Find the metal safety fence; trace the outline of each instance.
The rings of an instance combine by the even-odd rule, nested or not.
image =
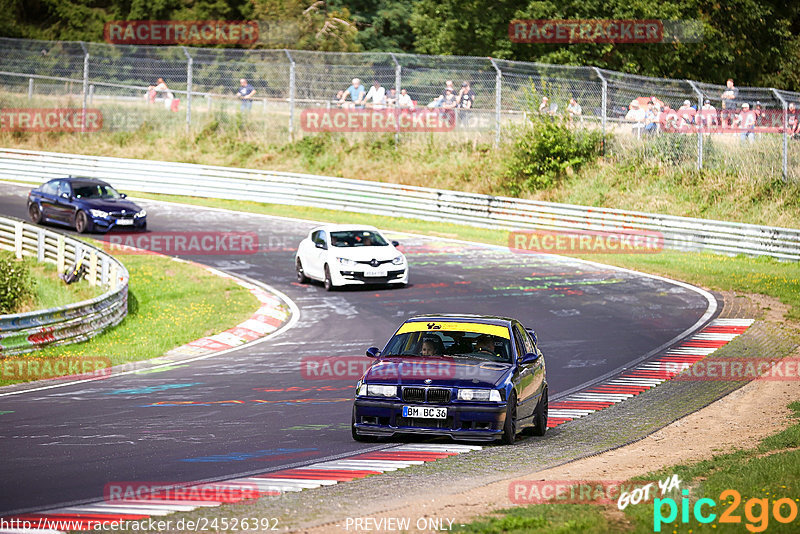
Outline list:
[[[30,257],[40,262],[55,263],[59,272],[64,272],[66,266],[74,266],[81,258],[85,267],[85,277],[89,284],[102,286],[108,290],[103,294],[92,299],[60,307],[9,315],[0,315],[0,357],[30,352],[46,346],[73,343],[84,341],[121,322],[127,314],[128,285],[129,275],[123,264],[105,252],[87,243],[64,234],[8,217],[0,217],[0,249],[12,251],[17,258]]]
[[[690,168],[753,168],[753,175],[780,175],[785,179],[800,179],[800,133],[792,132],[793,104],[800,108],[800,94],[768,88],[740,87],[734,100],[722,98],[726,86],[683,80],[645,77],[596,68],[539,64],[479,57],[439,56],[387,53],[352,53],[249,49],[211,49],[176,46],[142,46],[0,38],[0,107],[63,105],[101,109],[104,131],[126,131],[142,127],[209,133],[223,128],[281,143],[312,131],[303,122],[303,111],[312,108],[338,108],[339,95],[358,77],[367,89],[376,81],[389,91],[406,91],[418,107],[434,105],[445,92],[445,82],[452,79],[455,92],[467,81],[476,96],[471,110],[462,111],[453,129],[434,135],[473,139],[500,144],[511,127],[539,110],[544,98],[548,97],[543,113],[566,117],[573,98],[582,110],[573,120],[582,127],[602,129],[604,138],[612,139],[611,151],[632,151]],[[651,99],[676,111],[685,106],[713,114],[714,120],[690,130],[659,134],[660,139],[645,135],[631,112],[635,100],[643,105]],[[746,103],[770,120],[771,127],[750,134],[723,128],[728,114]],[[256,91],[250,103],[239,101],[235,94],[243,77]],[[160,77],[169,90],[152,91]],[[412,139],[423,134],[403,132],[403,137]]]
[[[663,247],[677,250],[759,255],[794,261],[800,260],[800,230],[765,226],[519,199],[412,186],[313,175],[143,160],[102,157],[0,148],[0,176],[35,183],[70,174],[104,179],[122,189],[150,193],[240,200],[322,208],[379,215],[404,217],[504,230],[582,230],[634,235],[643,231],[658,232],[663,236]]]

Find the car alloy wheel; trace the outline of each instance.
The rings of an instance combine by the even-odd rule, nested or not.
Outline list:
[[[29,207],[29,213],[30,219],[33,223],[37,224],[41,222],[42,218],[41,211],[39,207],[36,203],[32,203]]]
[[[300,259],[298,258],[296,261],[296,267],[297,281],[302,284],[306,284],[309,280],[307,276],[305,275],[303,267]]]
[[[89,227],[89,223],[87,215],[83,211],[79,211],[76,215],[75,220],[75,228],[78,233],[84,233],[88,231]]]
[[[324,286],[327,291],[331,291],[335,288],[334,287],[331,277],[329,266],[326,264],[324,268],[325,277],[324,282]]]
[[[502,442],[505,444],[511,445],[515,442],[517,429],[517,401],[516,396],[513,392],[507,404],[505,422],[503,427]]]

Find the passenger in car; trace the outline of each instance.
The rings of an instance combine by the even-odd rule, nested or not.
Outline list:
[[[437,337],[424,338],[420,355],[425,356],[434,356],[443,355],[444,350],[443,344],[441,340]]]

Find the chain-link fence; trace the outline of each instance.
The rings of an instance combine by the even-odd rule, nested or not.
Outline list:
[[[288,50],[209,49],[177,46],[140,46],[24,40],[0,38],[0,105],[4,108],[71,107],[102,110],[104,131],[132,130],[144,126],[165,131],[202,133],[231,129],[275,143],[287,142],[313,131],[304,120],[309,110],[339,110],[342,93],[358,77],[367,90],[376,81],[388,92],[407,93],[417,108],[438,108],[451,79],[454,94],[466,81],[476,97],[470,110],[458,109],[453,126],[435,134],[446,138],[498,144],[515,123],[524,122],[533,112],[570,118],[570,124],[602,129],[605,149],[688,168],[734,169],[760,176],[776,175],[788,179],[800,179],[800,142],[794,103],[800,108],[800,94],[766,88],[741,87],[734,99],[723,98],[726,86],[691,81],[638,76],[590,67],[551,65],[472,57],[377,53],[343,53]],[[242,77],[256,90],[251,102],[243,102],[236,96]],[[398,129],[396,139],[410,140],[431,135]],[[755,124],[743,124],[740,115],[746,103],[755,114]],[[651,101],[656,103],[657,124],[648,126],[647,109]],[[666,127],[662,118],[674,112],[681,127]],[[375,135],[367,128],[353,136]]]

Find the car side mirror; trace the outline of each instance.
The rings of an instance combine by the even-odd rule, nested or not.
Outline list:
[[[392,242],[391,240],[391,244],[395,247],[397,247],[401,244],[398,241],[394,240]]]
[[[373,358],[377,358],[380,354],[381,350],[377,347],[371,347],[366,350],[366,355],[369,357]]]
[[[323,249],[323,250],[328,248],[327,247],[325,243],[317,242],[319,243],[315,243],[316,248]]]
[[[537,360],[539,359],[540,355],[536,353],[528,353],[523,356],[523,357],[520,362],[522,365],[533,363]]]
[[[64,199],[68,200],[70,199],[70,195],[67,193],[61,193],[60,197]]]

